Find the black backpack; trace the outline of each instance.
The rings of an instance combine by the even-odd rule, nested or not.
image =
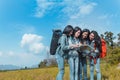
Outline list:
[[[51,55],[55,55],[56,51],[57,48],[59,44],[58,43],[59,39],[62,35],[62,31],[59,29],[55,29],[57,30],[53,30],[52,39],[51,38],[50,49],[50,53]]]

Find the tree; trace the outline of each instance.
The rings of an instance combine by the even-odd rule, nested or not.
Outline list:
[[[46,67],[47,62],[46,58],[45,60],[41,61],[39,65],[38,63],[38,67]]]
[[[103,34],[105,35],[105,39],[108,45],[110,45],[113,49],[114,44],[113,46],[113,41],[116,37],[114,35],[111,31],[109,32],[107,31]]]
[[[120,33],[116,34],[118,35],[118,40],[120,40]]]
[[[117,34],[118,38],[118,44],[120,47],[120,33]]]
[[[47,66],[57,66],[57,62],[55,58],[50,58],[49,60],[48,58],[48,63],[49,65]]]
[[[25,68],[26,69],[28,69],[26,65]]]
[[[99,36],[103,39],[104,39],[104,35],[102,34]]]
[[[48,59],[44,59],[44,60],[39,63],[41,64],[38,64],[39,69],[41,67],[48,67],[53,66],[57,66],[57,63],[55,58],[52,58]]]

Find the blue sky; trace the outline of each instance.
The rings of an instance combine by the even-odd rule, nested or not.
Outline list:
[[[99,33],[103,33],[106,31],[112,31],[115,35],[115,37],[117,33],[120,33],[120,1],[118,0],[0,0],[0,51],[0,65],[3,64],[11,64],[21,66],[31,66],[37,64],[42,60],[47,57],[48,57],[46,53],[49,51],[49,47],[52,34],[52,29],[57,28],[63,29],[67,24],[70,24],[74,26],[78,26],[82,28],[82,29],[87,28],[91,30],[95,30]]]

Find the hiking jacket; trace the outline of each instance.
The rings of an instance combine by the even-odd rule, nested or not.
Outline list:
[[[62,34],[62,35],[59,40],[58,43],[59,45],[56,51],[56,54],[60,54],[59,55],[66,58],[68,55],[68,53],[71,48],[69,45],[68,39],[70,38],[65,35],[67,34]]]
[[[70,57],[75,58],[79,56],[80,51],[79,46],[78,48],[74,48],[70,50],[68,54],[69,56]],[[73,37],[69,38],[69,44],[79,44],[80,40]]]
[[[90,56],[95,57],[99,57],[100,53],[97,47],[95,47],[95,45],[94,40],[90,42],[92,43],[88,44],[94,49],[94,52],[92,52],[91,51]]]

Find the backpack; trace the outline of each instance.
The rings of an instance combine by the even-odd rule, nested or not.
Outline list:
[[[100,55],[100,58],[104,58],[106,56],[107,52],[107,48],[106,41],[103,39],[101,39],[101,43],[102,51]]]
[[[59,29],[55,29],[57,30],[53,30],[52,39],[51,38],[50,49],[50,53],[51,55],[55,55],[56,51],[57,48],[59,44],[58,43],[59,39],[62,35],[62,31]]]

